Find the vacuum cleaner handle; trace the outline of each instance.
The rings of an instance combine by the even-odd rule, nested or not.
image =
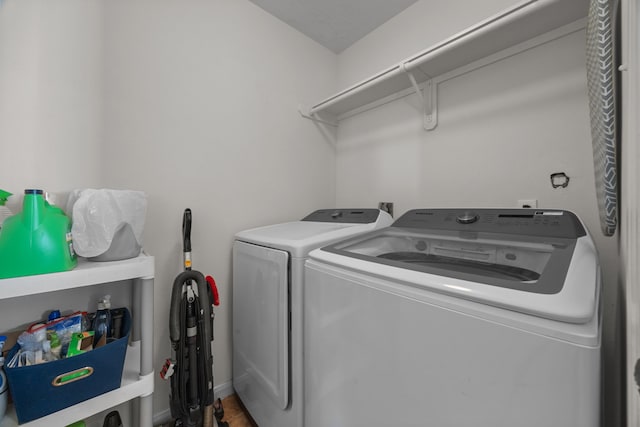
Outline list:
[[[184,212],[183,217],[183,226],[182,224],[183,237],[184,266],[185,270],[191,270],[191,231],[192,215],[191,211],[188,207]]]

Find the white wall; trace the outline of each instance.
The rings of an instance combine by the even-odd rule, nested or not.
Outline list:
[[[617,275],[618,263],[617,237],[603,237],[600,231],[595,194],[592,152],[590,138],[585,63],[585,35],[582,31],[439,84],[438,90],[438,125],[434,131],[422,130],[420,109],[415,94],[342,121],[338,131],[337,156],[337,204],[368,205],[381,201],[395,202],[396,217],[411,208],[438,207],[515,207],[518,199],[538,199],[538,207],[571,209],[582,218],[594,237],[600,254],[604,280],[604,313],[603,338],[608,425],[617,425],[619,419],[620,387],[620,311]],[[511,1],[494,1],[489,3],[495,10],[480,9],[480,2],[422,0],[341,53],[339,61],[339,81],[349,85],[416,53],[507,6]],[[553,189],[550,183],[550,173],[564,172],[571,178],[568,188]]]
[[[419,52],[437,42],[445,39],[499,12],[517,2],[513,0],[486,0],[480,1],[458,0],[420,0],[367,35],[339,54],[338,82],[341,90]]]
[[[336,88],[336,56],[247,1],[116,0],[107,2],[78,0],[6,0],[0,9],[0,141],[1,147],[0,188],[15,192],[35,186],[56,193],[89,186],[145,190],[149,198],[145,243],[146,251],[156,257],[155,320],[155,367],[158,371],[171,354],[168,333],[169,301],[172,281],[182,268],[181,222],[184,208],[192,208],[194,220],[192,236],[194,268],[216,277],[222,302],[216,311],[214,353],[216,386],[231,384],[231,246],[233,234],[245,228],[297,219],[315,209],[335,205],[335,152],[316,125],[298,116],[297,105],[320,97]],[[157,379],[154,403],[155,414],[168,414],[169,384]],[[94,302],[98,295],[66,295],[63,310]],[[48,298],[34,298],[34,317],[52,308]],[[11,327],[27,322],[30,313],[11,310]]]
[[[0,154],[0,187],[15,193],[33,187],[51,191],[63,191],[72,188],[98,185],[101,171],[99,149],[102,139],[101,116],[102,78],[102,30],[101,3],[96,1],[70,0],[52,2],[45,0],[12,0],[3,2],[0,8]]]
[[[144,190],[150,196],[144,247],[156,257],[155,320],[155,344],[156,368],[171,354],[168,333],[168,311],[172,280],[181,270],[182,253],[181,234],[182,215],[185,208],[192,208],[194,221],[192,235],[194,269],[213,275],[218,284],[222,305],[216,309],[214,353],[216,385],[231,382],[231,247],[233,234],[243,229],[278,222],[298,219],[314,209],[335,205],[335,152],[314,124],[299,117],[296,106],[306,99],[318,99],[335,88],[336,56],[269,15],[248,1],[226,0],[214,1],[137,0],[105,2],[105,45],[104,72],[105,86],[103,163],[110,166],[104,175],[103,185]],[[156,412],[168,407],[169,384],[157,380],[154,402]]]

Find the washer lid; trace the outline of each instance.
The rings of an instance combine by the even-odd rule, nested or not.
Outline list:
[[[329,209],[316,211],[302,220],[256,228],[243,231],[236,234],[236,240],[289,251],[294,257],[306,257],[311,250],[325,245],[379,228],[391,225],[393,220],[387,213],[376,209]]]
[[[330,245],[312,253],[311,257],[375,275],[406,282],[411,285],[543,317],[573,323],[584,323],[594,316],[596,296],[599,291],[599,268],[594,245],[575,215],[554,210],[553,219],[547,222],[532,213],[502,213],[495,210],[471,214],[454,210],[424,210],[434,214],[416,218],[401,218],[391,227]]]
[[[576,243],[575,239],[522,237],[514,240],[502,235],[481,232],[470,235],[452,231],[436,230],[431,231],[406,229],[392,227],[354,240],[341,242],[325,248],[326,251],[396,267],[528,292],[532,293],[553,294],[560,292],[564,285],[567,272]]]

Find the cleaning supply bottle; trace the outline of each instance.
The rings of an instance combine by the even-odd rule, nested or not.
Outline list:
[[[98,303],[98,309],[95,317],[93,326],[94,332],[94,348],[106,344],[107,340],[110,336],[111,332],[111,322],[110,307],[111,309],[110,295],[105,295]]]
[[[55,309],[57,310],[52,310],[48,316],[48,321],[50,322],[55,320],[61,317],[61,313],[60,310],[59,310]]]
[[[13,195],[12,194],[1,189],[0,190],[0,229],[5,219],[13,215],[11,211],[5,205],[6,202],[9,196]]]
[[[57,360],[61,358],[61,343],[59,338],[56,332],[52,332],[49,337],[50,347],[50,352],[52,356],[53,360]]]
[[[0,231],[0,279],[5,278],[72,270],[77,264],[77,260],[73,247],[71,233],[71,222],[61,209],[50,206],[44,198],[42,190],[26,189],[23,201],[23,210],[19,214],[11,216],[5,220]]]
[[[82,317],[81,320],[81,332],[86,332],[92,329],[92,321],[89,317],[89,315],[86,311],[82,311],[84,312],[81,312]]]

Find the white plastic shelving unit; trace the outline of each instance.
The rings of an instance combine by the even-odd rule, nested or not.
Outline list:
[[[480,61],[495,61],[532,47],[531,41],[538,38],[538,44],[583,28],[588,9],[588,0],[525,0],[442,41],[312,106],[306,111],[300,110],[301,116],[324,123],[337,125],[338,121],[381,104],[415,92],[424,102],[424,127],[429,130],[435,128],[437,121],[437,83],[447,78],[449,73],[462,69]],[[545,38],[544,35],[555,31],[559,32]]]
[[[121,261],[107,262],[90,262],[79,258],[78,266],[72,271],[6,279],[0,279],[0,300],[46,293],[54,293],[62,290],[80,288],[114,282],[133,280],[133,325],[131,333],[131,342],[128,347],[122,377],[121,387],[49,415],[21,425],[30,427],[41,426],[63,426],[86,418],[133,399],[139,398],[139,421],[136,425],[143,427],[152,427],[152,396],[154,388],[153,354],[153,303],[154,257],[143,254],[135,258]],[[18,424],[14,409],[10,404],[7,414],[1,423],[0,427],[12,427]],[[122,282],[125,287],[128,282]]]

